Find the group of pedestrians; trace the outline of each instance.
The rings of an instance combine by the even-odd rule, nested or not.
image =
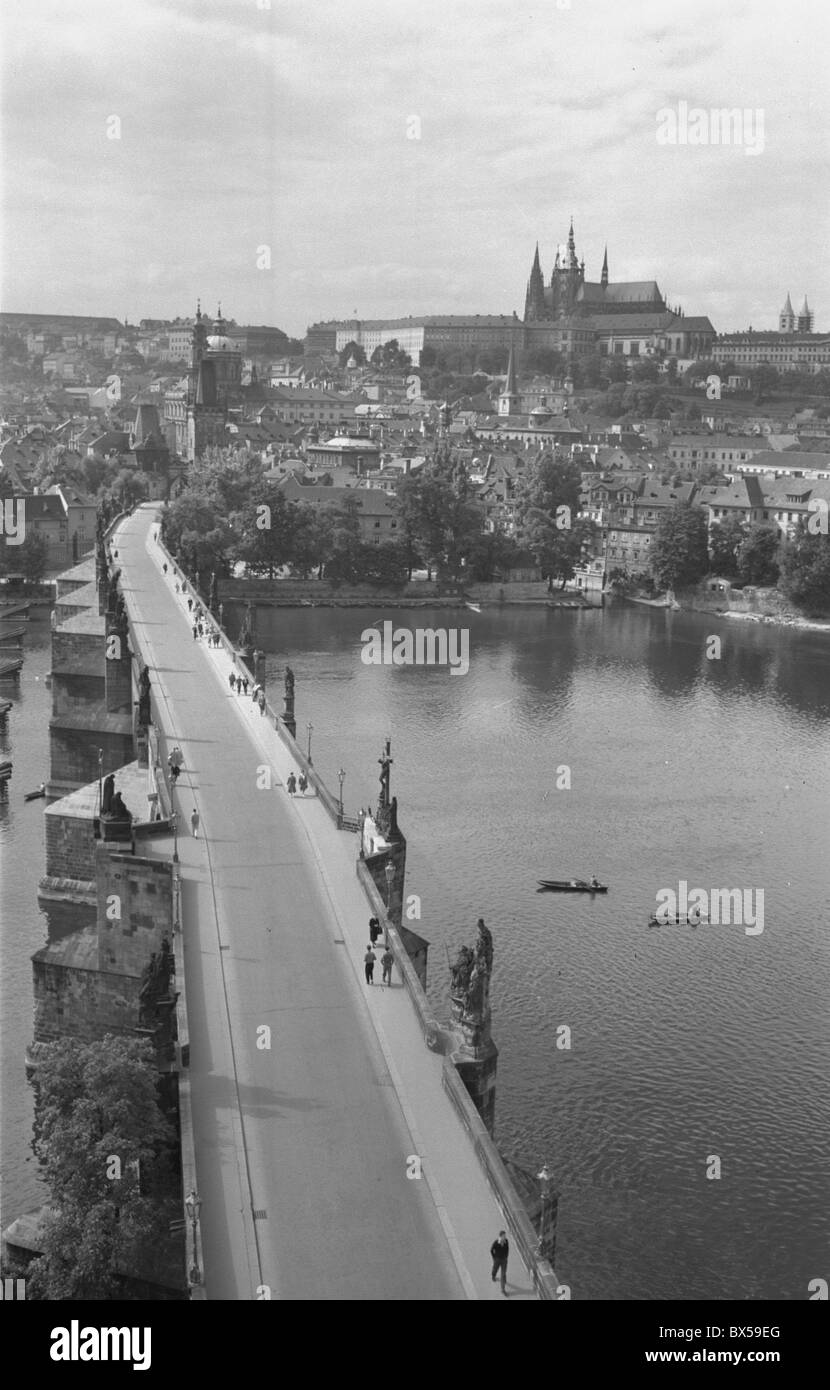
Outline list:
[[[364,971],[367,985],[373,985],[374,969],[377,958],[374,948],[381,933],[380,920],[373,916],[369,922],[369,930],[370,940],[364,956]],[[382,985],[392,985],[391,975],[394,958],[387,940],[381,957],[382,973]]]
[[[289,795],[294,796],[298,789],[304,795],[308,787],[308,780],[304,771],[301,771],[298,779],[292,770],[289,774],[286,780],[286,788]]]

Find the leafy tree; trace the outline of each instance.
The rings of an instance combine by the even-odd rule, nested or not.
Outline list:
[[[366,364],[366,356],[365,351],[362,346],[352,340],[339,352],[339,365],[344,368],[352,357],[359,367]]]
[[[236,538],[229,524],[209,494],[202,487],[190,486],[169,504],[166,515],[166,533],[171,554],[178,555],[194,579],[196,570],[208,575],[213,571],[223,575],[229,573],[231,552],[236,543]]]
[[[663,589],[675,589],[696,584],[709,569],[706,519],[702,510],[685,504],[680,504],[663,513],[658,522],[650,552],[650,568],[658,585]]]
[[[523,366],[525,370],[547,376],[557,377],[563,372],[565,360],[563,354],[557,350],[548,348],[537,348],[529,351],[524,359]]]
[[[781,541],[780,532],[774,524],[756,524],[751,526],[738,554],[739,574],[744,583],[754,585],[772,585],[776,583],[779,575],[778,555]]]
[[[546,576],[562,578],[563,583],[572,575],[574,553],[578,556],[583,537],[581,532],[575,546],[573,531],[577,520],[581,487],[581,469],[576,462],[558,460],[546,453],[541,455],[520,480],[516,490],[516,539],[521,546],[531,551]]]
[[[491,349],[481,350],[476,354],[474,366],[476,371],[490,376],[503,374],[507,368],[509,353],[509,349],[504,346]]]
[[[430,571],[434,566],[439,575],[459,580],[468,553],[483,531],[484,513],[467,478],[463,465],[454,463],[448,453],[433,459],[421,469],[417,476],[404,479],[398,493],[399,510],[410,549],[414,546],[423,557]]]
[[[17,548],[17,557],[13,561],[9,555],[7,559],[10,568],[22,574],[27,582],[33,584],[40,583],[46,571],[49,557],[49,545],[45,536],[37,531],[27,528],[24,540]]]
[[[619,381],[611,383],[605,393],[604,404],[605,412],[613,417],[618,417],[624,413],[627,407],[623,404],[627,394],[627,388],[624,382]]]
[[[411,357],[402,350],[397,339],[393,339],[378,346],[373,352],[370,360],[373,365],[385,371],[407,371],[411,365]]]
[[[514,540],[498,527],[492,531],[484,532],[473,541],[467,554],[467,574],[472,583],[491,583],[502,577],[516,561],[519,549]]]
[[[827,535],[810,533],[803,521],[793,538],[784,543],[782,549],[780,586],[786,597],[803,609],[810,615],[823,616],[830,612],[830,541]]]
[[[589,387],[598,388],[604,381],[604,358],[595,351],[577,360],[577,372],[575,378],[575,384],[578,389]]]
[[[149,484],[146,475],[140,470],[133,468],[121,468],[108,484],[105,489],[105,495],[113,499],[125,510],[130,509],[142,501],[147,500],[149,493]]]
[[[724,521],[712,526],[709,537],[710,568],[713,574],[729,579],[737,578],[739,572],[738,553],[747,535],[746,526],[736,517],[729,517]]]
[[[25,340],[18,334],[11,333],[4,336],[0,341],[0,360],[5,365],[9,363],[23,363],[27,361],[28,355]]]
[[[33,1146],[54,1209],[45,1222],[42,1256],[30,1265],[26,1296],[54,1301],[128,1298],[118,1273],[151,1274],[169,1247],[169,1220],[175,1211],[175,1132],[158,1105],[157,1078],[153,1049],[146,1041],[109,1036],[88,1045],[69,1038],[43,1047],[39,1060]]]
[[[636,361],[632,368],[632,381],[636,383],[656,383],[659,379],[660,375],[658,365],[653,359],[648,359]]]
[[[250,499],[235,519],[235,531],[240,538],[234,550],[234,558],[244,563],[249,573],[273,578],[275,571],[290,562],[293,557],[293,510],[282,488],[276,484],[264,481],[252,490]]]
[[[331,552],[332,520],[325,510],[321,511],[313,505],[300,501],[290,503],[292,536],[291,569],[306,579],[314,567],[318,567],[318,577],[322,578],[326,559]]]
[[[625,382],[628,376],[628,372],[625,359],[622,356],[612,355],[605,358],[603,362],[603,374],[610,384],[614,384]]]
[[[756,404],[762,403],[770,397],[779,383],[778,372],[772,367],[766,364],[761,364],[756,368],[751,369],[749,376],[755,395],[754,399]]]

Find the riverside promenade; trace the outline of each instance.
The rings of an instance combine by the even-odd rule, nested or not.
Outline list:
[[[532,1277],[512,1246],[506,1299],[490,1278],[489,1245],[505,1221],[441,1083],[441,1058],[427,1050],[407,994],[394,973],[392,989],[364,984],[362,966],[370,910],[355,873],[355,838],[337,830],[314,795],[289,797],[283,784],[292,766],[289,751],[252,701],[229,690],[230,656],[193,639],[185,597],[176,594],[155,541],[156,509],[146,505],[119,524],[112,538],[135,639],[150,670],[156,710],[168,746],[180,744],[185,766],[174,794],[179,817],[182,933],[190,1042],[190,1082],[205,1287],[208,1299],[256,1299],[266,1285],[274,1299],[347,1300],[536,1299]],[[413,1154],[421,1160],[422,1178],[406,1177]],[[194,808],[201,817],[197,838],[189,827]],[[173,842],[158,839],[157,848],[172,854]]]

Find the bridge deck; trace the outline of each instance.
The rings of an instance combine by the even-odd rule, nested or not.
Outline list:
[[[185,760],[176,795],[180,816],[183,930],[191,1048],[191,1087],[208,1297],[251,1300],[258,1284],[269,1284],[273,1298],[367,1300],[499,1298],[490,1279],[487,1250],[503,1221],[440,1082],[440,1059],[427,1052],[403,989],[366,988],[360,966],[368,908],[354,873],[355,839],[334,830],[315,798],[288,798],[281,781],[291,767],[288,752],[251,702],[232,695],[228,687],[229,657],[193,641],[185,607],[162,571],[151,536],[152,511],[144,507],[119,526],[117,543],[124,589],[142,653],[150,662],[157,706],[168,740],[180,743]],[[532,1280],[514,1252],[510,1272],[513,1296],[533,1297]],[[408,1180],[406,1159],[419,1153],[431,1181]],[[267,763],[277,770],[271,791],[257,788],[258,769]],[[200,838],[191,838],[188,821],[195,805],[201,816]],[[257,1048],[258,1029],[271,1027],[271,1049]]]

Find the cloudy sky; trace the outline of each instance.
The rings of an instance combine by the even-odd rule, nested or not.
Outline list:
[[[822,0],[543,0],[89,0],[2,0],[2,307],[9,310],[166,318],[193,312],[196,296],[242,322],[268,322],[300,335],[316,319],[434,313],[522,313],[527,276],[537,238],[546,277],[572,214],[588,277],[598,279],[606,240],[612,279],[652,278],[688,313],[707,313],[719,331],[773,325],[787,290],[797,307],[807,291],[821,329],[830,329],[830,192],[828,98],[830,6]],[[658,112],[741,107],[744,145],[657,143]]]

